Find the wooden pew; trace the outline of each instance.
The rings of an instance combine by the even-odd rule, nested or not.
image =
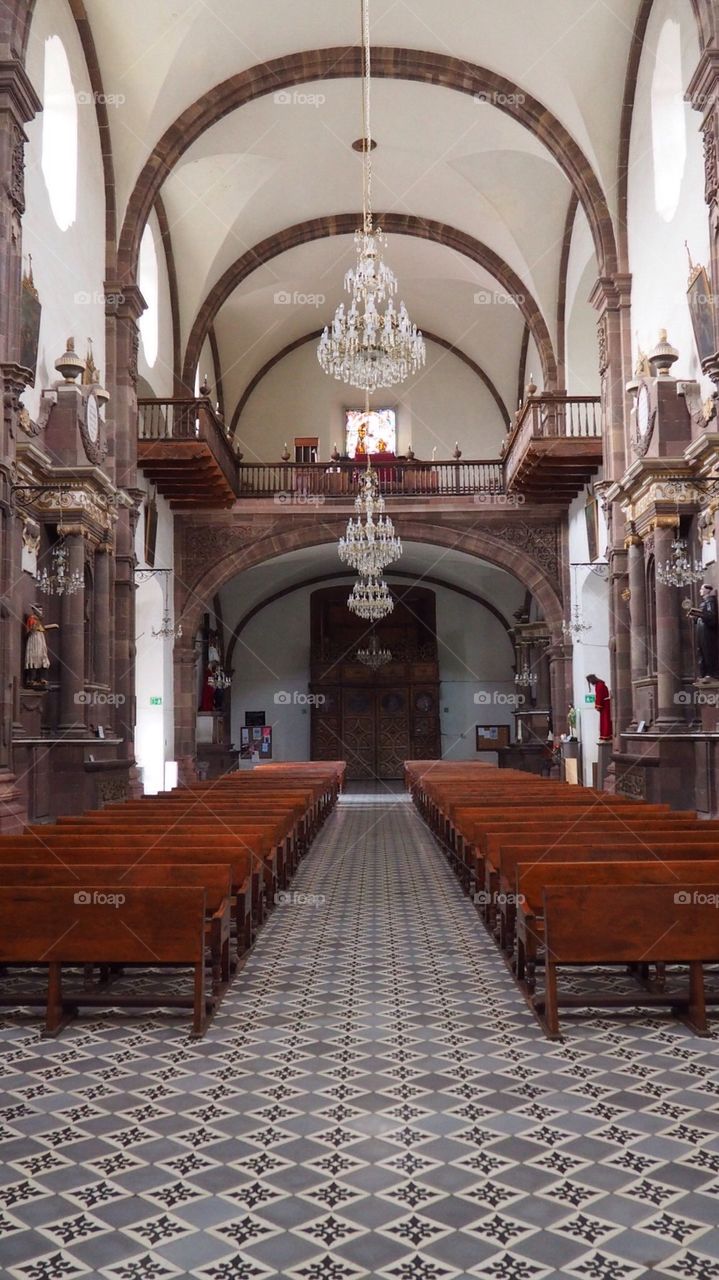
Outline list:
[[[38,1002],[46,1008],[45,1033],[58,1033],[70,1014],[82,1006],[189,1007],[193,1009],[192,1035],[201,1036],[206,1026],[207,1002],[205,991],[205,890],[198,887],[155,888],[122,888],[123,903],[116,905],[117,885],[92,890],[98,897],[90,903],[76,901],[73,887],[35,886],[0,887],[0,964],[47,965],[46,988],[44,994],[2,994],[0,1003],[16,1007]],[[65,999],[62,988],[62,965],[93,965],[98,963],[155,967],[159,965],[191,966],[195,975],[193,997],[122,996],[101,988]]]
[[[719,934],[716,905],[719,901],[719,879],[699,889],[689,881],[676,880],[671,884],[553,886],[545,889],[543,910],[546,936],[545,993],[534,997],[534,1008],[540,1013],[548,1037],[559,1038],[559,1008],[668,1006],[701,1035],[707,1034],[703,965],[719,962]],[[689,989],[685,992],[586,993],[558,993],[557,970],[562,966],[654,964],[689,964]]]
[[[166,888],[183,887],[200,887],[206,891],[206,932],[212,963],[213,993],[217,998],[230,980],[233,958],[230,953],[232,888],[230,870],[227,865],[197,864],[182,866],[163,864],[136,867],[84,864],[80,867],[64,866],[55,861],[51,864],[15,864],[0,862],[0,886],[8,887],[33,886],[71,886],[76,892],[112,885],[115,891],[123,892],[125,887],[139,888],[144,887]]]
[[[515,870],[515,881],[517,956],[515,975],[531,994],[535,989],[538,952],[544,941],[543,894],[545,888],[558,886],[567,887],[582,884],[614,885],[664,883],[706,884],[719,876],[719,851],[695,846],[686,848],[686,856],[678,857],[673,846],[667,845],[666,860],[647,860],[641,851],[631,848],[612,851],[600,848],[589,849],[583,861],[545,861],[534,863],[518,863]]]
[[[99,860],[109,868],[131,865],[135,871],[141,867],[164,866],[170,861],[173,866],[195,866],[224,864],[230,872],[238,955],[251,945],[253,930],[264,919],[264,893],[266,889],[264,863],[244,848],[219,848],[216,842],[205,844],[175,844],[171,851],[161,845],[149,846],[118,837],[104,840],[100,849],[94,840],[83,845],[72,837],[63,841],[51,840],[35,841],[31,836],[0,838],[0,866],[23,864],[27,866],[46,865],[55,861],[59,867],[79,868],[97,865]]]

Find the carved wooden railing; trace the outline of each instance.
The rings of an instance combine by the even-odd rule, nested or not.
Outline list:
[[[600,398],[595,396],[570,396],[559,393],[545,393],[527,398],[506,440],[502,453],[505,479],[508,486],[525,455],[527,446],[531,440],[552,438],[581,439],[601,438]]]
[[[405,459],[374,463],[380,489],[385,496],[445,497],[504,493],[503,465],[499,460],[481,460],[429,462]],[[330,498],[355,497],[362,465],[354,461],[341,461],[326,463],[294,463],[290,462],[241,464],[239,468],[240,496],[259,498],[271,497],[280,502],[312,503]]]
[[[225,425],[213,409],[210,401],[205,397],[198,398],[138,399],[138,441],[196,441],[206,443],[233,491],[238,493],[238,462]]]

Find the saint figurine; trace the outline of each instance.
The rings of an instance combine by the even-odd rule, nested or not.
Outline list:
[[[610,696],[609,689],[604,681],[593,674],[589,674],[586,678],[589,685],[594,690],[595,698],[595,707],[599,714],[599,742],[605,742],[612,741],[613,733]]]
[[[699,678],[702,682],[719,680],[719,650],[718,639],[719,617],[716,593],[710,585],[705,583],[700,588],[701,603],[699,608],[689,610],[688,616],[696,621],[697,654]]]
[[[46,632],[51,629],[58,629],[58,624],[43,624],[43,609],[38,605],[33,603],[27,616],[25,626],[27,638],[25,652],[25,661],[26,681],[30,687],[47,687],[47,682],[43,674],[50,666],[46,637]]]
[[[568,735],[569,739],[573,741],[576,740],[577,714],[575,707],[571,704],[568,709],[567,716]]]

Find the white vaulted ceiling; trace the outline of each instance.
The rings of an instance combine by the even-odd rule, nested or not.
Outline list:
[[[357,213],[361,205],[361,160],[350,144],[362,134],[360,84],[356,77],[303,82],[279,97],[272,91],[212,121],[164,176],[160,193],[167,213],[177,274],[182,352],[208,294],[234,262],[264,240],[306,220]],[[499,106],[439,85],[379,77],[372,81],[374,208],[440,224],[471,237],[507,263],[538,307],[556,352],[558,280],[571,183],[544,141]],[[147,158],[179,116],[223,81],[278,58],[358,45],[361,0],[122,0],[85,0],[105,90],[120,103],[109,110],[119,227]],[[371,0],[372,45],[455,58],[505,77],[552,114],[582,151],[614,217],[621,110],[628,56],[640,0],[452,0]],[[228,419],[254,375],[289,343],[330,321],[353,257],[351,236],[340,235],[303,243],[278,255],[251,273],[228,297],[215,317]],[[414,321],[458,347],[486,370],[510,408],[514,406],[524,319],[493,276],[461,253],[421,237],[392,234],[387,253]],[[275,295],[283,290],[299,297],[321,293],[324,305],[276,304]],[[489,294],[489,301],[474,302],[477,291]]]

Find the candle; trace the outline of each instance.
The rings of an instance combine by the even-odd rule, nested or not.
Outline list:
[[[436,457],[437,449],[436,445],[432,451],[432,461],[435,461]]]

